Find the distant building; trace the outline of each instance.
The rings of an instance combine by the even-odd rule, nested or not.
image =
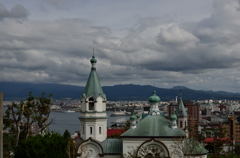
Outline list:
[[[182,100],[180,97],[180,102],[179,100],[178,104],[174,103],[171,103],[168,107],[168,116],[170,116],[175,109],[176,109],[180,106],[182,106],[186,109],[187,119],[187,124],[183,126],[182,127],[180,122],[178,123],[178,127],[182,128],[183,130],[186,126],[186,125],[191,128],[193,128],[193,130],[198,130],[198,128],[200,117],[200,111],[199,107],[200,107],[198,103],[195,103],[190,100]],[[192,132],[189,132],[190,136],[192,135]]]
[[[230,115],[228,117],[228,121],[223,123],[222,122],[222,127],[225,128],[226,132],[225,137],[231,140],[235,143],[240,143],[240,116]]]

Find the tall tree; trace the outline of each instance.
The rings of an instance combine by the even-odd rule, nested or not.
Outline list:
[[[221,139],[225,137],[226,129],[220,126],[217,128],[210,128],[206,130],[209,131],[212,133],[211,135],[213,139],[212,141],[206,142],[207,144],[205,147],[212,155],[213,158],[219,158],[220,155],[224,155],[224,153],[225,153],[223,149],[224,149],[224,144],[229,142],[230,140],[225,139]]]
[[[53,121],[54,120],[49,120],[50,110],[51,100],[52,94],[50,94],[48,98],[44,97],[45,93],[42,93],[42,96],[39,98],[38,96],[34,97],[30,91],[29,96],[25,102],[21,100],[19,104],[17,104],[13,102],[12,104],[13,105],[8,107],[3,118],[4,128],[5,129],[9,128],[10,132],[15,136],[15,146],[17,146],[20,138],[23,139],[27,139],[32,132],[31,128],[32,129],[33,127],[37,129],[39,129],[39,133],[41,134],[45,132],[45,131]]]
[[[172,154],[180,158],[182,158],[193,157],[197,155],[207,154],[208,152],[203,146],[201,143],[196,140],[192,138],[188,138],[182,137],[183,138],[179,138],[173,139],[173,143],[170,147],[172,150],[171,154]]]

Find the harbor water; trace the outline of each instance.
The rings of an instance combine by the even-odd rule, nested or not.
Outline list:
[[[77,118],[80,117],[80,112],[67,112],[63,113],[55,112],[51,112],[50,115],[50,119],[54,119],[53,123],[50,125],[49,130],[51,131],[55,131],[60,133],[63,134],[66,129],[72,134],[76,132],[76,131],[80,131],[80,120]],[[125,121],[123,120],[128,120],[130,116],[126,116],[110,117],[111,113],[112,112],[107,112],[108,119],[107,124],[109,126],[111,126],[114,122]]]

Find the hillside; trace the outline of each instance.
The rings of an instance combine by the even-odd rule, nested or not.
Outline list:
[[[213,91],[194,90],[186,87],[180,86],[174,87],[171,89],[159,88],[148,85],[137,85],[129,84],[127,85],[103,86],[103,90],[106,95],[108,100],[147,100],[154,90],[156,91],[158,96],[164,101],[168,101],[176,98],[179,94],[179,89],[177,88],[182,88],[182,95],[184,99],[198,100],[205,99],[221,99],[236,100],[240,100],[240,93],[234,93],[222,91],[215,92]],[[82,93],[83,93],[84,87],[78,86],[67,85],[59,84],[46,83],[36,84],[28,83],[6,82],[0,82],[0,91],[4,93],[4,100],[23,99],[27,98],[29,92],[31,92],[35,95],[41,95],[42,92],[45,92],[47,94],[52,93],[54,99],[64,99],[68,98],[75,99],[79,99]]]

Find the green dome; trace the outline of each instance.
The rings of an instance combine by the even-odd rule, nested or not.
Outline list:
[[[156,95],[156,91],[153,91],[153,95],[150,97],[149,97],[148,101],[151,103],[155,103],[160,102],[160,98]]]
[[[92,59],[89,61],[92,63],[97,63],[97,59],[96,61],[95,56],[92,56]]]
[[[174,111],[170,116],[170,120],[177,120],[177,117]]]
[[[138,114],[136,114],[137,119],[141,118],[140,117],[140,115]]]
[[[130,118],[131,121],[136,120],[137,120],[137,117],[134,115],[133,114]]]

